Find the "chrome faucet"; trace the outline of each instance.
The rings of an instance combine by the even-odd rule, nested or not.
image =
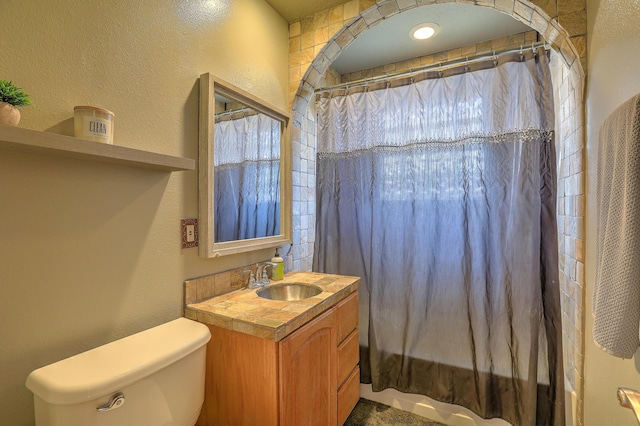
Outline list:
[[[252,270],[246,270],[242,272],[245,273],[250,273],[250,277],[248,282],[246,288],[252,289],[259,288],[260,286],[256,280],[254,274]]]
[[[618,388],[617,393],[618,399],[621,406],[627,408],[631,409],[634,413],[637,421],[640,425],[640,393],[634,390],[626,388]]]
[[[268,285],[270,283],[266,268],[270,266],[276,266],[276,263],[272,262],[264,262],[261,264],[257,264],[256,269],[257,285],[260,286]]]

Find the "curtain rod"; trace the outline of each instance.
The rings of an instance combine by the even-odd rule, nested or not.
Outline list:
[[[240,107],[242,108],[238,108],[231,110],[229,110],[214,114],[214,117],[218,118],[238,113],[242,113],[244,117],[245,113],[245,112],[250,111],[254,112],[253,108],[249,107]],[[253,115],[255,114],[251,114],[249,115]]]
[[[365,84],[391,80],[392,79],[407,77],[429,71],[441,71],[465,64],[470,64],[479,62],[490,59],[496,59],[500,56],[519,52],[522,53],[526,50],[531,49],[534,51],[539,47],[543,47],[549,51],[549,45],[545,42],[536,42],[527,47],[521,46],[515,49],[509,49],[498,51],[494,51],[490,54],[479,55],[474,57],[449,61],[408,70],[395,73],[391,73],[352,81],[322,88],[316,89],[314,93],[330,91],[337,89],[347,89],[350,87],[359,86]]]

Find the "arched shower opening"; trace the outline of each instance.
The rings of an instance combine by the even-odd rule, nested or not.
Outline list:
[[[583,177],[584,167],[582,147],[584,138],[583,105],[584,72],[576,49],[565,30],[536,5],[523,0],[501,2],[499,9],[493,3],[476,6],[495,8],[526,24],[539,33],[552,48],[553,80],[555,99],[558,164],[558,206],[557,210],[563,321],[564,370],[569,391],[567,405],[572,407],[574,422],[581,423],[583,352],[584,281],[583,236],[584,204]],[[294,185],[294,212],[302,213],[293,217],[293,269],[310,270],[313,253],[315,210],[315,122],[314,91],[325,86],[324,75],[338,56],[363,32],[385,19],[423,5],[413,4],[401,9],[395,0],[378,3],[349,20],[323,45],[315,46],[314,58],[298,84],[291,84],[292,108],[292,124],[291,133],[293,153]]]

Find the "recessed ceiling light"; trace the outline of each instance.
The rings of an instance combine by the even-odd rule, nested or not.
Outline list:
[[[410,36],[415,40],[424,40],[432,37],[438,33],[439,29],[439,25],[432,23],[424,23],[416,26],[412,28],[410,32]]]

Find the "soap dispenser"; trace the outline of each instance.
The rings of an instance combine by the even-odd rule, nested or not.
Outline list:
[[[275,264],[272,268],[272,280],[282,280],[284,276],[284,259],[279,255],[278,248],[276,248],[275,256],[270,260]]]

